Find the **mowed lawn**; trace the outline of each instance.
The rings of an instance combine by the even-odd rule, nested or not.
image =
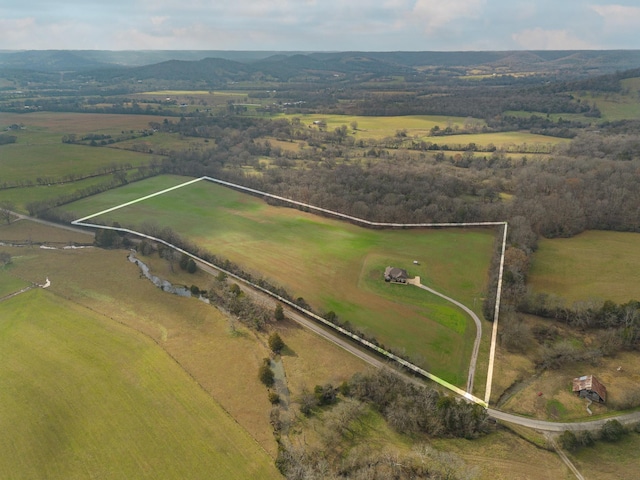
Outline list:
[[[588,231],[568,239],[542,239],[539,243],[539,248],[534,255],[528,282],[536,292],[550,293],[566,299],[569,303],[594,298],[622,303],[632,300],[640,300],[640,234],[623,232]]]
[[[167,226],[219,256],[231,260],[258,277],[263,276],[273,283],[284,286],[294,297],[302,297],[320,312],[334,311],[342,321],[347,321],[396,351],[403,352],[434,373],[456,384],[464,382],[475,331],[473,324],[461,311],[433,296],[414,287],[388,284],[383,281],[383,269],[388,265],[406,268],[411,276],[419,275],[423,282],[463,302],[479,312],[495,233],[492,229],[465,229],[371,230],[287,208],[272,207],[257,198],[203,181],[107,214],[98,220],[137,227],[149,220]],[[68,206],[80,216],[128,201],[133,195],[128,186]],[[131,186],[140,197],[144,186],[149,186],[148,193],[164,188],[175,177],[163,177]],[[418,260],[421,265],[413,265],[413,260]]]
[[[157,478],[194,479],[280,478],[271,458],[220,406],[157,345],[145,336],[44,290],[37,289],[0,303],[0,430],[0,479],[44,478],[51,479],[100,478],[119,479]]]

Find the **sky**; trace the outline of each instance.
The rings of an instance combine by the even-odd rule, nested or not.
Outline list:
[[[602,49],[640,49],[640,1],[636,0],[108,0],[0,0],[0,50],[55,49],[88,50],[248,50],[303,51],[439,51]]]

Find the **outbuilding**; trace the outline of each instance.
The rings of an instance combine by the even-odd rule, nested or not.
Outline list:
[[[586,375],[579,377],[573,379],[573,392],[581,398],[587,398],[595,402],[604,403],[606,400],[607,393],[606,388],[594,375]]]

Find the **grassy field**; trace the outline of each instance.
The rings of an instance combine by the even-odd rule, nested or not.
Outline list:
[[[134,166],[146,163],[152,158],[148,155],[141,153],[101,147],[92,147],[84,145],[63,144],[61,140],[62,135],[52,128],[26,125],[25,129],[12,132],[17,138],[17,143],[1,146],[3,173],[2,180],[10,182],[20,180],[30,180],[35,184],[38,178],[50,177],[54,179],[58,179],[69,174],[75,174],[80,175],[93,173],[101,167],[117,164],[129,163]]]
[[[410,276],[419,275],[424,282],[479,310],[493,239],[492,230],[370,230],[285,208],[270,207],[259,199],[208,183],[202,182],[111,213],[100,220],[138,226],[147,218],[168,226],[214,253],[238,263],[258,276],[263,276],[285,287],[296,297],[301,296],[320,311],[334,311],[340,318],[375,336],[384,344],[405,352],[437,374],[454,383],[461,384],[464,380],[475,330],[463,313],[413,287],[386,284],[382,279],[383,268],[390,264],[408,269]],[[171,177],[160,177],[78,202],[69,207],[80,216],[112,206],[160,189],[179,179]],[[412,265],[414,259],[420,260],[421,265]]]
[[[259,335],[236,325],[235,333],[231,332],[229,320],[215,308],[193,299],[183,298],[164,293],[148,281],[141,279],[137,267],[129,262],[124,251],[106,251],[98,249],[56,250],[10,248],[14,262],[7,274],[20,281],[42,283],[47,275],[52,283],[49,291],[142,333],[152,339],[174,359],[274,458],[277,450],[269,419],[270,405],[265,387],[259,382],[256,373],[264,357],[268,356],[265,332]],[[287,378],[292,397],[299,395],[302,387],[331,382],[336,384],[367,367],[362,361],[290,322],[278,323],[278,329],[289,348],[284,360],[287,370]],[[209,289],[213,280],[202,272],[192,275],[171,271],[169,263],[145,256],[155,273],[176,284],[197,285],[202,289]],[[35,243],[56,237],[58,231],[65,235],[67,231],[24,222],[23,231],[30,230]],[[0,238],[8,236],[5,226],[0,226]]]
[[[439,144],[456,145],[467,145],[470,143],[485,147],[492,144],[498,148],[507,151],[515,151],[537,153],[542,153],[549,152],[554,146],[567,143],[571,140],[541,135],[533,134],[525,132],[498,132],[496,133],[464,134],[448,136],[423,138],[423,140]]]
[[[278,473],[266,452],[154,342],[93,312],[42,290],[34,290],[0,304],[0,339],[1,347],[0,385],[0,428],[12,435],[4,435],[0,441],[0,477],[5,478],[85,478],[92,477],[125,478],[279,478]]]
[[[640,281],[640,236],[636,233],[589,231],[568,239],[542,239],[539,243],[539,249],[534,255],[528,281],[534,291],[549,293],[559,296],[570,302],[595,298],[614,301],[619,303],[640,299],[638,288]]]
[[[102,184],[111,180],[111,175],[106,176],[94,177],[69,183],[12,188],[8,189],[0,190],[0,202],[6,201],[14,204],[14,210],[20,213],[27,214],[28,210],[27,205],[32,202],[51,200],[63,196],[72,194],[77,191],[86,188]]]
[[[135,149],[144,146],[154,152],[165,151],[195,150],[199,148],[213,148],[215,145],[215,141],[201,138],[191,137],[184,137],[176,133],[158,132],[151,136],[124,141],[113,144],[113,148],[122,149]]]
[[[580,96],[581,100],[596,104],[602,115],[599,121],[611,121],[640,119],[640,101],[636,91],[628,94],[615,94],[617,93],[594,95],[588,94]],[[636,83],[627,83],[632,87]]]
[[[10,276],[7,272],[11,266],[0,267],[0,298],[18,291],[25,287],[29,286],[29,284],[19,279]],[[0,251],[4,251],[2,247],[0,247]]]
[[[637,478],[640,467],[640,457],[638,453],[640,449],[640,433],[631,433],[616,443],[598,442],[595,446],[584,448],[569,456],[579,470],[590,478],[596,478],[606,480],[617,480],[624,479],[631,480]]]
[[[430,132],[433,127],[437,126],[443,129],[447,127],[463,129],[470,121],[476,127],[481,127],[485,125],[484,121],[476,119],[471,120],[462,117],[432,116],[359,116],[312,114],[300,115],[279,115],[285,118],[299,118],[305,125],[313,126],[313,121],[324,120],[329,131],[342,126],[347,126],[356,139],[364,139],[368,138],[379,139],[395,136],[398,131],[405,130],[408,137],[416,137],[422,140],[443,145],[467,145],[472,142],[479,146],[487,146],[491,144],[499,148],[506,149],[525,146],[532,152],[545,151],[556,145],[568,142],[564,139],[521,132],[482,133],[441,136],[430,136]],[[351,122],[357,122],[357,128],[355,132],[351,129]]]
[[[50,112],[37,112],[33,113],[23,114],[2,113],[0,117],[0,129],[13,124],[23,125],[27,128],[38,127],[60,135],[74,133],[80,134],[91,133],[103,133],[108,134],[119,133],[123,130],[136,130],[149,128],[149,122],[155,122],[162,121],[162,117],[145,115],[72,113]]]
[[[449,126],[463,128],[466,121],[463,117],[408,115],[410,116],[360,116],[316,114],[283,114],[278,116],[286,119],[299,118],[304,125],[313,125],[314,121],[325,120],[328,131],[346,125],[351,131],[351,122],[357,122],[356,137],[379,139],[395,135],[398,130],[406,129],[408,136],[420,135],[419,136],[427,135],[433,127],[438,126],[443,129]],[[484,125],[484,121],[478,121],[480,126]]]

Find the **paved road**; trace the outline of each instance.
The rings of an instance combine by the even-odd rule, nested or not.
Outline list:
[[[598,419],[579,422],[553,422],[534,419],[504,412],[490,408],[487,411],[490,416],[498,420],[523,426],[545,432],[558,433],[567,430],[579,431],[584,430],[593,430],[601,428],[608,420],[616,419],[621,423],[627,425],[640,422],[640,411],[617,415],[605,418]]]
[[[473,393],[473,389],[474,379],[479,348],[482,336],[482,325],[480,319],[476,314],[463,304],[435,290],[420,283],[420,278],[416,276],[416,281],[412,282],[407,282],[440,297],[454,304],[463,310],[474,320],[476,327],[476,337],[474,343],[470,364],[466,389],[466,392]]]

